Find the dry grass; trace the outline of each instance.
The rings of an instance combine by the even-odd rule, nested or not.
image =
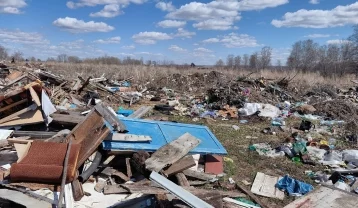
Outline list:
[[[252,71],[243,69],[239,70],[230,70],[217,68],[207,69],[202,69],[167,67],[156,66],[156,67],[151,66],[129,65],[114,65],[92,64],[88,64],[80,63],[82,64],[62,63],[47,63],[45,67],[56,73],[61,74],[67,78],[75,78],[77,75],[98,77],[105,73],[106,78],[119,79],[123,79],[133,77],[135,83],[140,84],[156,81],[156,80],[170,77],[170,75],[176,74],[187,75],[195,73],[207,73],[211,71],[216,71],[221,72],[228,77],[235,79],[240,76],[245,76],[253,72]],[[305,87],[311,87],[319,85],[333,85],[337,87],[345,87],[352,86],[350,80],[355,79],[357,75],[349,74],[342,76],[333,75],[330,77],[325,77],[315,72],[306,72],[308,73],[297,72],[293,70],[261,70],[249,76],[253,78],[263,77],[276,80],[281,79],[285,77],[290,78],[294,78],[291,82],[292,86]]]

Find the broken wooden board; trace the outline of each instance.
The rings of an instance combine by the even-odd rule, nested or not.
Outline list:
[[[13,117],[11,120],[1,124],[0,123],[0,127],[8,126],[27,125],[40,123],[44,122],[44,120],[40,109],[35,111],[30,111],[22,114],[17,117]]]
[[[183,173],[178,173],[176,174],[175,175],[175,176],[179,185],[183,187],[188,187],[190,186],[189,182]]]
[[[166,176],[170,176],[180,172],[196,165],[194,158],[190,155],[188,155],[173,164],[167,169],[164,172],[164,173]]]
[[[251,198],[255,203],[260,205],[263,208],[269,208],[271,207],[267,205],[263,202],[255,195],[249,190],[248,190],[243,186],[237,183],[236,184],[236,188],[238,189],[249,196],[249,198]]]
[[[103,194],[107,195],[108,194],[125,194],[130,192],[126,189],[122,187],[118,184],[114,185],[106,185],[103,190]]]
[[[108,136],[105,140],[108,141],[119,141],[136,142],[148,142],[152,140],[152,138],[150,136],[140,135],[129,134],[117,133],[116,132]]]
[[[96,112],[97,111],[110,125],[118,132],[122,132],[126,130],[126,129],[125,125],[121,122],[117,116],[118,115],[113,114],[103,103],[99,103],[95,105]]]
[[[32,98],[34,102],[35,102],[37,106],[41,106],[41,102],[39,97],[36,92],[31,85],[30,87],[29,85],[29,90]]]
[[[188,169],[186,170],[184,170],[183,173],[187,176],[198,179],[205,181],[209,181],[215,179],[216,177],[216,175],[212,175],[195,171]]]
[[[278,177],[270,176],[260,172],[257,172],[255,179],[251,188],[251,192],[257,195],[272,198],[276,198],[282,200],[283,200],[285,195],[284,192],[275,187],[275,186],[277,182],[280,178]]]
[[[131,118],[141,118],[152,109],[152,106],[143,106],[141,107],[132,114],[127,117]]]
[[[103,140],[103,139],[107,137],[110,132],[110,128],[106,127],[105,122],[103,118],[96,110],[92,110],[81,123],[80,123],[68,134],[66,138],[67,143],[71,138],[74,144],[81,144],[81,147],[78,159],[77,168],[81,166],[90,155],[96,150]]]
[[[2,112],[10,109],[21,104],[28,102],[28,99],[22,99],[22,100],[12,103],[4,107],[0,108],[0,112]]]
[[[113,194],[122,193],[124,193],[123,192],[122,188],[126,189],[128,192],[133,193],[154,194],[166,194],[170,193],[166,190],[160,187],[156,187],[147,185],[140,185],[136,183],[132,184],[125,184],[110,186],[111,187],[111,191]],[[236,198],[239,197],[245,197],[246,195],[242,193],[233,191],[228,191],[214,190],[221,194],[221,196],[226,197]],[[204,194],[208,194],[212,192],[213,190],[200,189],[188,186],[186,187],[181,187],[183,188],[191,193],[195,195]],[[116,187],[119,187],[117,193],[116,191]]]
[[[185,134],[181,136],[177,139],[164,146],[160,148],[154,153],[153,153],[151,157],[145,161],[146,168],[149,170],[158,172],[168,165],[173,164],[186,155],[189,151],[193,149],[200,144],[201,141],[190,134],[189,133],[185,133]]]
[[[83,116],[77,115],[73,115],[59,114],[55,113],[50,116],[53,119],[52,122],[58,124],[68,126],[75,126],[79,123],[83,121],[86,118]]]
[[[206,155],[205,166],[205,173],[209,173],[219,175],[217,174],[222,174],[224,170],[223,167],[223,160],[222,156],[216,155]]]
[[[36,104],[33,104],[29,106],[8,116],[7,116],[4,118],[0,119],[0,120],[1,125],[4,125],[4,123],[9,123],[7,122],[12,121],[16,120],[15,121],[19,118],[21,119],[21,118],[24,114],[28,114],[30,111],[30,113],[33,112],[39,112],[34,110],[38,109]],[[32,115],[34,114],[29,114]],[[41,114],[41,111],[40,112]]]
[[[322,186],[317,188],[317,189],[298,199],[284,207],[285,208],[324,208],[328,207],[333,208],[356,208],[357,206],[357,195],[353,194],[337,189],[333,189],[328,187]]]

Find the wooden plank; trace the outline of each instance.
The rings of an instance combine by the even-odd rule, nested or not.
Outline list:
[[[152,109],[152,106],[143,106],[141,107],[132,114],[127,117],[131,118],[141,118],[146,114]]]
[[[103,194],[105,195],[112,194],[125,194],[130,192],[126,189],[122,187],[118,184],[114,185],[106,185],[103,190]]]
[[[164,173],[166,176],[170,176],[180,172],[196,165],[194,158],[190,155],[186,156],[170,166],[167,170],[164,171]]]
[[[185,134],[181,136],[177,139],[160,148],[155,152],[154,152],[150,158],[145,161],[146,168],[149,170],[158,172],[168,165],[173,164],[183,157],[191,150],[198,146],[201,141],[190,134],[189,133],[185,133]]]
[[[190,185],[187,179],[183,173],[178,173],[176,174],[175,175],[175,176],[177,180],[179,185],[185,187],[191,186]]]
[[[123,123],[119,120],[119,118],[110,111],[109,110],[103,103],[98,103],[100,104],[95,105],[95,108],[98,113],[102,115],[102,116],[107,122],[111,124],[111,126],[115,128],[116,131],[121,132],[126,130],[126,128]]]
[[[82,185],[77,178],[76,180],[75,180],[71,182],[73,193],[74,200],[77,201],[81,200],[84,195],[84,193]]]
[[[195,171],[188,169],[186,170],[184,170],[183,173],[187,176],[198,179],[205,181],[208,181],[213,179],[216,178],[216,175],[212,175]]]
[[[130,180],[130,178],[129,178],[123,173],[119,171],[115,170],[114,171],[111,175],[114,175],[119,177],[123,180],[126,181],[126,182]]]
[[[32,140],[20,138],[9,138],[7,141],[12,144],[29,144],[27,143],[34,141]]]
[[[35,102],[37,106],[41,106],[41,102],[39,97],[38,96],[36,92],[31,85],[30,87],[29,85],[29,90],[32,98],[34,102]]]
[[[136,186],[132,185],[122,184],[120,186],[128,191],[128,192],[133,193],[151,194],[167,194],[170,193],[166,190],[161,188],[149,186]]]
[[[105,140],[108,141],[119,141],[136,142],[143,142],[152,141],[152,138],[150,136],[140,135],[129,134],[117,133],[113,133],[112,136],[106,138]]]
[[[263,208],[270,208],[270,206],[269,206],[264,203],[256,196],[249,190],[248,190],[243,186],[239,184],[236,183],[236,187],[241,191],[246,194],[253,200]]]
[[[30,111],[34,111],[37,107],[37,105],[36,104],[32,104],[32,105],[23,109],[8,116],[4,118],[0,119],[0,123],[4,123],[11,120],[12,119],[25,113]]]
[[[156,194],[155,197],[158,203],[159,207],[160,208],[166,208],[171,207],[171,203],[168,198],[166,194]]]
[[[51,122],[56,123],[62,125],[71,126],[75,126],[79,123],[83,121],[85,118],[84,116],[76,115],[72,115],[60,114],[54,113],[56,114],[52,114],[51,117],[54,120]]]
[[[251,192],[257,195],[272,198],[276,198],[282,200],[284,199],[284,192],[275,187],[276,184],[279,179],[279,177],[276,177],[270,176],[260,172],[257,172],[255,179],[251,188]]]
[[[357,206],[357,196],[348,192],[342,191],[343,190],[328,188],[330,187],[321,186],[304,196],[299,198],[286,206],[284,208],[324,208],[328,207],[333,208],[356,208]]]
[[[195,195],[198,197],[209,204],[216,208],[222,208],[223,206],[222,196],[221,195],[219,191],[216,191],[214,190],[209,193],[199,193]]]
[[[53,132],[39,131],[16,131],[13,133],[13,137],[21,137],[28,136],[32,138],[49,138],[57,134],[57,132]]]
[[[43,123],[44,121],[41,110],[36,110],[34,111],[30,111],[22,114],[17,117],[12,118],[11,120],[4,123],[0,124],[0,127],[9,126],[29,125],[32,124]]]
[[[28,102],[28,99],[23,99],[21,100],[6,106],[2,108],[0,108],[0,112],[2,112],[10,109],[18,105]]]
[[[131,178],[132,176],[131,166],[130,163],[130,158],[127,158],[125,159],[126,163],[127,174],[128,178]]]
[[[223,161],[222,156],[216,155],[206,155],[205,166],[205,173],[210,173],[218,175],[219,174],[223,173],[224,169],[223,168]]]

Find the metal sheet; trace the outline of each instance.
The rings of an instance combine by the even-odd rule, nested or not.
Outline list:
[[[153,171],[150,175],[150,180],[154,181],[155,182],[162,187],[167,190],[180,199],[191,207],[196,208],[214,208],[214,207],[187,191],[186,190],[170,181],[156,172]]]
[[[5,140],[9,138],[13,133],[15,131],[11,130],[8,130],[0,129],[0,140]]]
[[[201,143],[194,149],[189,152],[191,154],[214,154],[225,155],[228,153],[225,149],[208,127],[204,126],[169,122],[154,121],[119,117],[122,122],[124,123],[127,128],[129,134],[144,135],[150,136],[152,139],[152,141],[144,142],[135,142],[113,141],[103,141],[103,148],[106,150],[121,150],[132,151],[143,150],[151,152],[155,151],[161,147],[174,140],[186,133],[189,133],[195,137],[201,140]]]

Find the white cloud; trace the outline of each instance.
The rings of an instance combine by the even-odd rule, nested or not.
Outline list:
[[[255,47],[259,46],[255,37],[250,36],[246,34],[244,34],[230,33],[230,34],[222,36],[218,36],[218,38],[212,38],[201,41],[204,43],[220,43],[226,47],[229,48],[236,48],[251,47]]]
[[[169,20],[165,20],[160,22],[159,22],[156,24],[160,27],[165,28],[175,28],[182,27],[186,25],[186,22],[185,21]]]
[[[34,32],[24,32],[20,30],[10,30],[0,29],[0,42],[13,43],[27,44],[31,45],[44,44],[48,44],[49,42],[48,40],[44,39],[42,35],[38,33]]]
[[[295,12],[289,12],[284,15],[280,21],[275,19],[270,23],[276,27],[292,27],[315,28],[322,28],[335,27],[342,26],[350,24],[358,24],[358,2],[352,4],[344,6],[338,6],[331,10],[310,10],[302,9]]]
[[[175,19],[192,20],[198,22],[193,25],[197,29],[216,30],[223,30],[232,29],[234,22],[240,20],[240,15],[238,11],[239,6],[237,1],[229,0],[226,1],[220,0],[218,1],[214,1],[207,3],[193,2],[186,4],[182,6],[178,9],[167,14],[166,18]]]
[[[68,1],[66,4],[67,7],[71,9],[76,9],[76,8],[88,6],[93,7],[99,5],[103,5],[116,4],[120,5],[125,6],[129,5],[131,3],[138,4],[142,4],[148,0],[79,0],[77,3],[72,1]]]
[[[331,35],[329,34],[310,34],[303,37],[308,38],[324,38],[331,37]]]
[[[330,44],[344,44],[351,43],[351,41],[347,40],[336,39],[332,40],[329,40],[325,43]]]
[[[136,48],[134,45],[130,45],[126,46],[123,46],[120,48],[128,50],[132,50]]]
[[[180,47],[176,45],[171,45],[168,49],[175,52],[187,52],[187,50]]]
[[[132,39],[137,43],[146,45],[151,44],[155,44],[157,41],[162,40],[168,40],[173,38],[169,35],[165,33],[157,32],[149,32],[145,31],[147,32],[141,32],[132,36]]]
[[[201,47],[199,48],[194,49],[194,52],[203,53],[212,53],[213,51],[206,48]]]
[[[243,0],[238,3],[240,12],[241,11],[260,10],[267,8],[272,8],[289,3],[289,0]]]
[[[164,2],[159,2],[156,4],[156,8],[158,8],[163,11],[167,11],[170,12],[175,10],[175,8],[172,4],[172,2],[166,2],[168,3]]]
[[[206,43],[217,43],[221,41],[217,38],[210,38],[208,39],[207,39],[201,42]]]
[[[107,39],[99,39],[94,41],[94,43],[108,44],[111,43],[119,44],[121,40],[121,37],[117,36],[116,37],[112,37]]]
[[[198,29],[201,30],[227,30],[235,28],[234,26],[233,28],[233,21],[231,18],[227,18],[225,19],[212,19],[206,20],[193,24],[193,27]]]
[[[177,33],[173,35],[176,37],[187,38],[193,38],[191,37],[197,34],[195,32],[191,32],[186,30],[182,28],[178,28]]]
[[[163,56],[163,54],[159,53],[144,52],[139,52],[135,54],[150,56]]]
[[[27,5],[25,1],[25,0],[0,0],[0,13],[14,14],[18,14],[23,13],[19,10]]]
[[[318,0],[310,0],[309,3],[312,4],[319,4],[321,2]]]
[[[95,21],[84,22],[83,20],[79,20],[75,18],[66,17],[64,18],[59,18],[53,22],[54,25],[68,31],[75,33],[94,32],[108,32],[114,30],[114,27],[106,24],[107,23],[101,22],[93,22]]]
[[[112,18],[117,16],[121,14],[120,7],[118,4],[108,4],[110,5],[105,5],[103,9],[100,11],[95,13],[91,13],[90,16],[93,17],[101,17]]]

